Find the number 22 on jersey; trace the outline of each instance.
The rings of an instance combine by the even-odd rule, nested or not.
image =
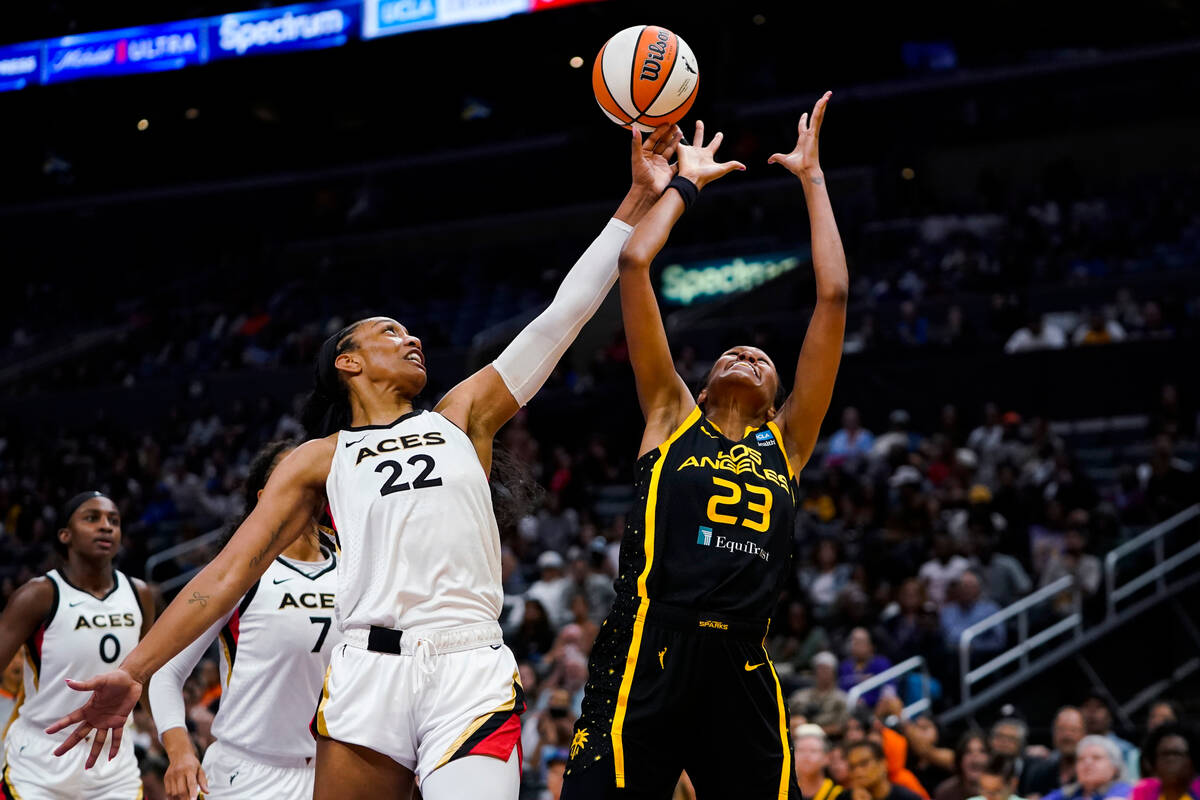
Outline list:
[[[407,482],[398,482],[405,471],[399,461],[391,460],[380,462],[375,468],[376,472],[390,471],[390,475],[380,489],[380,495],[385,496],[397,492],[433,487],[442,485],[442,479],[438,477],[430,477],[436,465],[434,458],[426,454],[417,454],[407,458],[407,463],[411,466],[423,465],[422,470],[411,485]]]

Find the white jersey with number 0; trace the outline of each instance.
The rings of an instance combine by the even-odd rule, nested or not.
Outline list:
[[[342,561],[338,571],[337,616],[343,629],[377,626],[403,630],[447,628],[499,619],[502,600],[499,533],[492,506],[488,480],[469,437],[439,413],[414,411],[385,426],[372,426],[340,431],[327,483],[327,495],[340,543]]]
[[[52,570],[45,575],[55,588],[54,603],[48,616],[25,644],[24,700],[17,711],[18,717],[40,728],[46,727],[79,707],[82,695],[65,684],[66,679],[84,680],[114,669],[139,641],[143,616],[137,592],[126,575],[113,570],[113,589],[101,599],[70,584],[58,570]]]

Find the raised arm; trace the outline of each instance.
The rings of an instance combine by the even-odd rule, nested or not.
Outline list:
[[[767,163],[780,163],[799,178],[803,187],[810,221],[813,265],[816,283],[816,302],[798,360],[793,390],[776,417],[793,467],[798,472],[808,460],[814,448],[823,419],[828,409],[843,348],[848,292],[848,274],[845,256],[818,157],[818,138],[831,92],[827,92],[815,105],[810,124],[808,113],[801,116],[796,147],[790,154],[773,154]]]
[[[616,279],[617,257],[630,233],[665,188],[675,171],[670,161],[681,134],[676,127],[663,126],[643,143],[639,134],[632,135],[632,186],[612,219],[566,275],[551,304],[519,333],[498,359],[452,389],[435,408],[469,434],[485,469],[490,469],[492,439],[499,428],[536,394],[568,347],[605,298]]]
[[[650,276],[650,265],[665,245],[673,228],[685,209],[682,192],[673,190],[665,193],[636,228],[621,254],[619,264],[622,317],[640,404],[646,424],[638,457],[660,445],[693,409],[694,402],[688,387],[675,370],[668,341]],[[704,128],[702,121],[697,122],[692,146],[678,145],[679,178],[691,181],[697,191],[709,183],[734,170],[745,170],[739,162],[716,163],[715,155],[724,135],[717,133],[707,147],[703,144]]]
[[[271,474],[258,505],[218,555],[187,584],[117,670],[83,681],[67,681],[72,689],[93,692],[84,705],[47,729],[48,734],[79,724],[54,754],[65,754],[93,730],[97,731],[86,766],[93,766],[111,730],[110,759],[118,753],[124,725],[151,675],[229,611],[281,552],[311,525],[311,518],[321,502],[335,443],[329,439],[306,442],[287,456]]]

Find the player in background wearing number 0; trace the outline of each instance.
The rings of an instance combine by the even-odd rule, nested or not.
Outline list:
[[[202,790],[207,800],[228,800],[251,797],[261,800],[307,800],[313,793],[316,746],[308,726],[332,652],[342,637],[332,625],[337,558],[322,545],[316,522],[287,547],[239,602],[204,634],[153,675],[148,691],[151,710],[170,761],[164,781],[169,800],[194,800]],[[206,750],[202,767],[186,728],[182,686],[214,639],[220,641],[222,697],[211,729],[217,741]],[[245,483],[245,515],[252,512],[273,469],[295,446],[282,440],[265,445],[252,462]]]
[[[51,731],[76,726],[59,754],[96,730],[89,761],[97,759],[111,729],[115,751],[128,714],[152,674],[234,607],[283,549],[311,526],[311,518],[328,504],[341,542],[335,615],[345,641],[334,650],[314,722],[317,733],[315,800],[408,798],[416,778],[425,800],[516,800],[519,789],[519,714],[525,709],[513,655],[503,644],[498,620],[502,601],[499,536],[488,483],[494,434],[534,395],[615,282],[618,256],[633,227],[659,198],[674,173],[670,160],[681,132],[663,126],[644,143],[632,138],[633,185],[614,217],[568,273],[550,305],[493,362],[449,391],[431,412],[415,411],[413,401],[427,383],[420,341],[395,320],[383,317],[360,320],[327,340],[318,353],[316,387],[304,420],[315,438],[299,446],[276,467],[255,509],[217,556],[181,592],[143,642],[116,670],[71,686],[91,693],[83,706],[52,725]],[[415,268],[395,271],[397,281],[427,279]]]
[[[808,208],[817,300],[798,361],[793,392],[785,398],[774,364],[762,350],[742,345],[729,349],[717,359],[697,399],[676,373],[648,270],[678,219],[706,184],[732,167],[714,161],[720,133],[704,148],[702,123],[697,123],[694,145],[678,147],[679,176],[634,232],[620,257],[620,291],[624,323],[640,404],[646,421],[637,464],[636,500],[622,542],[614,605],[593,647],[581,717],[576,723],[562,799],[640,798],[666,800],[685,769],[699,798],[799,800],[784,698],[763,643],[790,568],[798,473],[810,456],[830,400],[842,349],[848,282],[845,258],[818,159],[817,140],[830,94],[800,119],[797,145],[791,153],[770,156],[800,178]]]
[[[150,628],[154,618],[154,597],[144,582],[113,569],[113,560],[121,545],[121,518],[114,501],[99,492],[91,491],[74,496],[62,508],[55,547],[64,560],[63,566],[26,583],[13,594],[0,619],[0,662],[7,665],[19,648],[24,648],[23,683],[11,721],[5,741],[6,764],[0,784],[0,798],[26,800],[134,800],[142,797],[142,784],[132,741],[124,742],[115,758],[95,770],[85,770],[83,751],[59,761],[50,752],[65,741],[67,735],[48,735],[42,730],[76,705],[79,696],[66,686],[67,679],[84,677],[108,669],[129,653]]]

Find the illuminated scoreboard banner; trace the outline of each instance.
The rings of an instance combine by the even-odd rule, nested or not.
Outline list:
[[[111,76],[178,69],[205,63],[207,45],[204,20],[179,22],[64,37],[46,41],[40,79],[47,84],[91,77]]]
[[[430,28],[493,20],[531,11],[531,0],[367,0],[365,6],[363,36],[368,39]]]
[[[794,270],[810,257],[810,250],[806,247],[798,250],[682,264],[671,264],[664,267],[659,275],[660,293],[666,302],[676,305],[690,305],[709,301],[754,289],[779,276]]]
[[[117,30],[97,32],[0,47],[0,92],[19,90],[35,84],[51,84],[81,79],[174,70],[228,58],[281,53],[340,46],[355,38],[372,38],[428,28],[479,22],[594,0],[329,0]]]
[[[343,2],[310,4],[223,15],[209,20],[209,57],[215,59],[255,54],[270,54],[339,46],[358,35],[361,25],[362,0],[347,0]]]

